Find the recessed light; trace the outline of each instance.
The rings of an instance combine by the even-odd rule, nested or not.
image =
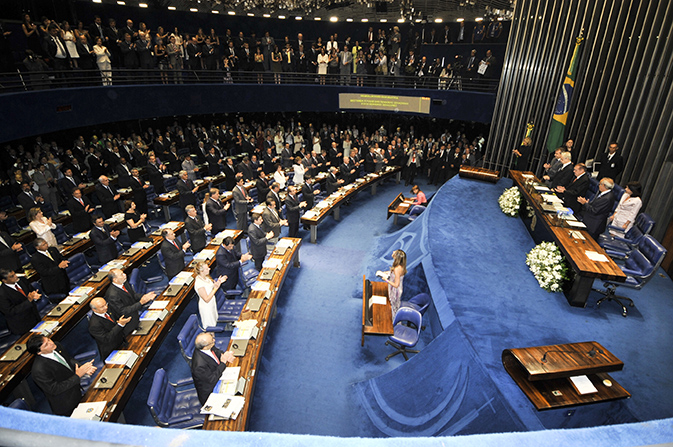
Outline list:
[[[415,19],[416,24],[417,23],[419,23],[423,20],[419,18]]]
[[[278,18],[280,19],[284,19],[287,17],[283,15],[279,15]]]
[[[314,20],[316,21],[320,21],[323,19],[320,17],[315,17]]]
[[[353,22],[353,19],[351,18],[347,18],[346,21],[349,22]]]
[[[367,22],[370,20],[366,18],[362,18],[361,21],[363,22]]]
[[[478,22],[483,21],[483,17],[478,17],[474,19]]]
[[[148,8],[148,5],[145,3],[139,3],[139,7],[144,8]]]
[[[247,16],[252,17],[254,17],[254,13],[249,12],[248,11]]]
[[[211,13],[214,14],[218,14],[221,12],[217,10],[211,10]]]
[[[93,0],[93,3],[102,3],[102,0]]]
[[[236,12],[234,11],[228,11],[227,14],[230,15],[236,15]]]
[[[117,3],[117,4],[122,6],[126,5],[125,1],[118,0]]]
[[[272,17],[269,15],[271,14],[263,14],[263,17],[268,18]]]
[[[442,23],[443,19],[441,18],[435,18],[434,22],[437,23]]]
[[[403,18],[401,18],[396,21],[399,23],[404,23],[405,21],[405,19]]]
[[[198,12],[198,9],[196,8],[190,8],[190,11],[193,12]]]
[[[455,20],[458,22],[464,22],[464,18],[459,18]]]
[[[381,24],[382,23],[386,23],[387,21],[387,19],[380,19]]]
[[[299,20],[298,21],[303,19],[303,17],[299,16],[295,16],[295,20]]]
[[[168,10],[176,11],[174,10],[178,9],[174,6],[168,6]]]
[[[336,22],[338,21],[338,17],[334,16],[333,16],[331,17],[330,18],[330,22]]]

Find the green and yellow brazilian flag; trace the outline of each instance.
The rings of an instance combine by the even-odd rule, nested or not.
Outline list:
[[[557,148],[561,146],[564,141],[564,133],[576,76],[576,71],[579,60],[579,50],[584,39],[581,35],[576,38],[576,42],[572,58],[561,90],[558,97],[552,121],[550,127],[547,142],[547,148],[549,152],[553,152]]]

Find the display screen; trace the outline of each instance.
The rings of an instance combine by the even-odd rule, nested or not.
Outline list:
[[[429,114],[430,110],[431,98],[427,97],[398,96],[392,95],[358,94],[346,93],[339,93],[339,109],[376,110],[394,112],[407,112]]]

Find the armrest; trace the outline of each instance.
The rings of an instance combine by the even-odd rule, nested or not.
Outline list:
[[[224,328],[217,326],[213,326],[205,328],[205,332],[224,332]]]
[[[170,425],[171,424],[176,424],[181,422],[185,422],[193,419],[193,416],[188,414],[184,414],[186,415],[172,417],[168,419],[167,423]]]
[[[151,284],[159,282],[163,279],[163,276],[155,276],[142,280],[147,284]]]
[[[225,296],[238,296],[242,295],[243,291],[244,290],[236,289],[231,289],[229,290],[224,292]]]
[[[173,385],[177,387],[187,386],[189,385],[193,385],[193,380],[190,376],[189,378],[182,379],[178,381],[174,384]]]

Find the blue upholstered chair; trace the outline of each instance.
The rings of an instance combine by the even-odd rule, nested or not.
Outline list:
[[[414,205],[411,209],[409,213],[408,219],[410,222],[415,220],[421,213],[425,211],[426,207],[427,206],[419,205]]]
[[[69,237],[61,224],[56,224],[56,228],[52,230],[53,233],[56,238],[56,239],[59,244],[63,244],[65,242],[69,239]]]
[[[622,316],[627,317],[627,309],[623,302],[627,302],[631,308],[635,305],[631,298],[616,295],[617,287],[622,286],[640,290],[656,273],[668,251],[663,246],[650,235],[645,235],[637,248],[626,259],[622,271],[628,276],[624,283],[609,281],[604,282],[605,290],[593,289],[605,296],[597,301],[597,308],[604,300],[615,301],[622,306]]]
[[[183,357],[187,362],[190,365],[195,346],[194,344],[196,336],[204,331],[200,325],[199,319],[197,314],[191,314],[188,318],[183,327],[178,335],[178,341]],[[216,337],[216,341],[215,346],[225,351],[227,348],[229,341],[229,337]],[[223,332],[224,328],[217,327],[215,328],[207,328],[209,332]]]
[[[199,428],[203,425],[205,416],[200,414],[201,406],[191,378],[182,380],[174,384],[169,382],[165,369],[158,369],[155,373],[147,401],[150,412],[156,424],[161,427],[167,427],[181,429]],[[188,387],[181,390],[177,390],[181,387]]]
[[[71,286],[78,286],[84,283],[92,274],[91,269],[86,261],[84,254],[78,253],[68,258],[69,264],[66,268],[66,271],[70,280]]]
[[[24,410],[26,411],[30,411],[30,409],[27,403],[24,398],[17,398],[9,404],[9,408]]]
[[[623,229],[613,226],[609,226],[607,230],[612,230],[622,234],[617,236],[607,233],[600,235],[598,242],[613,259],[625,259],[640,243],[645,235],[651,231],[655,223],[651,217],[644,213],[640,213],[636,218],[631,229],[624,233]]]
[[[237,321],[247,301],[246,299],[227,299],[230,295],[219,289],[216,293],[216,298],[218,313],[218,322],[232,322]]]
[[[418,350],[411,350],[407,348],[413,348],[417,343],[420,337],[422,322],[422,316],[420,312],[410,307],[400,307],[396,314],[393,322],[394,332],[384,344],[391,345],[397,349],[397,351],[387,356],[386,362],[392,357],[401,353],[407,361],[408,359],[407,353],[418,353]]]
[[[142,294],[153,291],[157,293],[165,289],[165,286],[157,285],[163,278],[163,276],[159,276],[150,278],[145,281],[140,275],[140,269],[136,268],[131,273],[129,277],[129,282],[135,291]]]

